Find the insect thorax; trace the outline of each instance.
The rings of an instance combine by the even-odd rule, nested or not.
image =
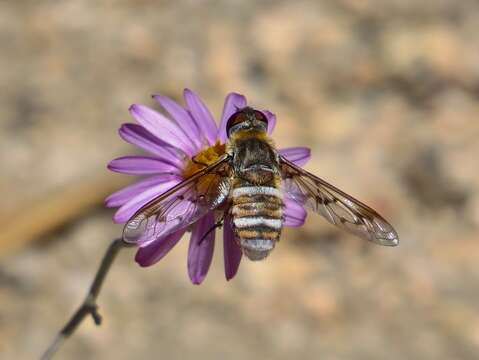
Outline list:
[[[230,140],[230,150],[233,154],[233,168],[236,176],[252,184],[258,185],[267,184],[276,186],[276,183],[280,181],[278,159],[271,139],[262,131],[242,131],[235,134]]]

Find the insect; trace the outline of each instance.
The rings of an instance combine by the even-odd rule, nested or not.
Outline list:
[[[211,230],[222,225],[224,221],[230,221],[238,244],[246,256],[252,260],[261,260],[268,256],[279,240],[284,221],[284,197],[288,196],[296,202],[323,216],[329,222],[374,243],[387,246],[396,246],[399,240],[396,232],[390,224],[373,209],[318,177],[303,169],[279,154],[267,134],[268,121],[263,113],[250,107],[246,107],[236,111],[229,119],[227,125],[228,142],[224,154],[211,164],[199,164],[199,170],[171,189],[155,198],[139,209],[125,225],[122,238],[127,242],[136,243],[142,240],[154,239],[169,234],[195,222],[210,211],[214,210],[222,217]]]

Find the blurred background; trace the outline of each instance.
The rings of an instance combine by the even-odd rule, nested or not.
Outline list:
[[[83,298],[106,247],[122,230],[110,220],[114,211],[103,208],[103,198],[134,179],[107,171],[105,165],[113,157],[140,152],[121,141],[116,132],[122,122],[131,121],[127,109],[134,102],[156,107],[150,95],[157,92],[180,100],[184,86],[196,90],[219,118],[225,95],[232,90],[246,95],[252,105],[272,110],[279,118],[274,138],[279,146],[311,146],[314,155],[307,168],[375,208],[394,224],[402,240],[398,248],[385,248],[366,243],[334,228],[317,216],[310,215],[304,228],[284,231],[281,243],[264,263],[242,262],[237,277],[225,282],[221,241],[217,242],[215,257],[206,281],[199,287],[190,284],[186,268],[187,238],[156,266],[142,270],[133,260],[134,250],[123,251],[113,268],[98,302],[105,322],[97,329],[89,318],[59,352],[58,359],[292,359],[476,359],[479,352],[479,181],[477,159],[479,152],[479,4],[472,0],[413,1],[409,0],[235,1],[4,1],[0,2],[0,227],[0,359],[35,359],[40,355]]]

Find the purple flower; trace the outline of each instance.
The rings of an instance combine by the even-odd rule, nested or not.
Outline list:
[[[129,110],[137,124],[126,123],[121,126],[119,133],[123,140],[148,152],[149,156],[127,156],[115,159],[109,163],[108,168],[116,172],[133,175],[145,175],[145,178],[109,196],[106,200],[106,207],[119,207],[113,218],[116,223],[124,223],[144,205],[151,200],[179,183],[190,174],[193,156],[200,154],[213,154],[218,157],[224,153],[227,140],[226,129],[226,122],[233,113],[247,105],[247,99],[242,95],[232,92],[226,97],[220,123],[218,128],[211,113],[199,97],[189,89],[184,89],[185,108],[165,96],[157,95],[152,97],[161,104],[169,118],[146,106],[137,104],[132,105]],[[215,232],[211,231],[204,240],[200,241],[216,221],[213,210],[192,225],[149,242],[140,243],[135,259],[141,266],[150,266],[164,257],[183,236],[186,231],[191,229],[191,233],[188,255],[188,271],[191,281],[195,284],[200,284],[207,275],[213,256],[215,237]],[[238,269],[242,256],[241,248],[237,244],[229,221],[225,221],[223,232],[225,273],[227,281],[234,277]],[[305,222],[306,212],[302,206],[293,201],[285,195],[284,226],[297,227]],[[282,155],[299,165],[303,165],[310,159],[310,149],[302,147],[278,150]],[[272,133],[276,123],[276,116],[268,111],[263,111],[268,120],[268,134]]]

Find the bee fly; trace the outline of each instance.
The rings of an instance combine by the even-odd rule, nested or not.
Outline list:
[[[274,247],[280,236],[283,223],[283,201],[280,189],[281,175],[279,168],[279,157],[266,133],[267,127],[267,119],[262,112],[247,107],[233,115],[228,123],[227,130],[229,141],[228,153],[232,154],[232,162],[233,176],[231,182],[231,208],[230,212],[233,219],[233,229],[245,255],[252,260],[259,260],[265,258]]]
[[[199,168],[183,181],[140,208],[125,225],[123,236],[125,241],[135,243],[143,241],[150,241],[169,234],[195,222],[210,211],[214,210],[223,215],[222,220],[230,221],[238,244],[246,256],[252,260],[260,260],[268,256],[280,237],[284,221],[284,196],[323,216],[326,220],[335,225],[368,240],[381,245],[394,246],[398,244],[398,235],[392,226],[374,210],[330,184],[303,169],[279,154],[267,134],[268,120],[262,112],[246,106],[234,113],[227,122],[228,143],[225,148],[218,145],[220,154],[215,157],[202,156],[208,159],[204,162],[192,160]]]

